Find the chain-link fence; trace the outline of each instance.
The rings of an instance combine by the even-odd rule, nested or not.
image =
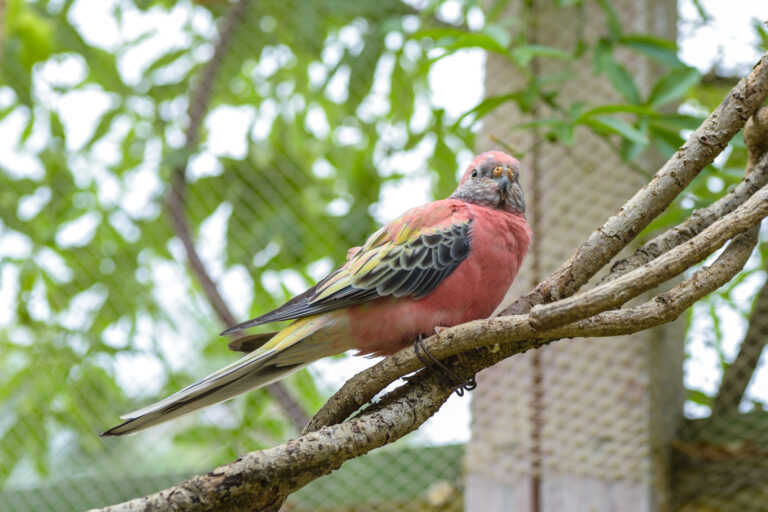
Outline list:
[[[309,369],[268,388],[133,437],[101,440],[97,434],[119,422],[119,416],[177,390],[235,359],[218,331],[269,310],[324,276],[383,221],[418,203],[401,198],[407,188],[391,184],[417,180],[421,201],[428,200],[429,182],[455,184],[455,153],[466,147],[467,130],[453,129],[442,177],[407,166],[389,157],[410,148],[423,155],[438,122],[425,96],[424,49],[405,45],[405,24],[412,32],[422,24],[414,8],[396,1],[332,2],[92,2],[3,2],[8,29],[3,46],[1,194],[2,320],[0,454],[0,510],[78,510],[115,503],[156,490],[229,461],[247,451],[272,446],[295,436],[306,420],[343,381],[371,361],[356,361],[349,355]],[[449,428],[440,422],[299,492],[286,507],[292,510],[339,510],[344,503],[388,509],[460,509],[461,447],[454,443],[468,436],[466,402]],[[417,111],[429,124],[401,127]],[[438,130],[443,145],[451,130]]]
[[[667,146],[633,148],[624,126],[606,124],[588,140],[582,130],[569,143],[564,129],[511,131],[535,112],[524,102],[544,99],[555,116],[553,89],[562,101],[602,104],[629,97],[621,69],[635,77],[641,95],[647,96],[675,52],[644,33],[672,38],[631,2],[611,2],[627,32],[617,35],[605,2],[571,2],[536,13],[541,23],[532,24],[516,3],[481,8],[471,2],[403,3],[393,0],[250,2],[39,1],[2,3],[0,118],[0,510],[82,510],[146,494],[296,435],[302,424],[344,380],[371,361],[344,356],[319,363],[275,385],[131,437],[104,440],[96,436],[126,413],[182,388],[236,358],[217,334],[224,326],[264,313],[323,277],[380,224],[413,205],[451,193],[460,164],[491,135],[527,153],[522,178],[537,239],[516,292],[523,293],[564,258],[646,179]],[[546,496],[549,476],[568,474],[647,490],[669,484],[672,510],[757,510],[768,501],[764,359],[766,305],[761,305],[764,243],[737,282],[696,307],[688,333],[687,419],[683,418],[680,372],[681,328],[652,338],[578,342],[517,358],[483,376],[472,409],[472,445],[460,444],[470,437],[469,399],[455,397],[416,434],[346,465],[291,496],[285,510],[461,510],[477,475],[513,486],[523,474]],[[672,224],[740,179],[745,153],[737,140],[727,160],[708,170],[657,228]],[[484,120],[482,141],[474,142],[480,125],[461,115],[484,80],[488,97],[516,92],[514,113],[502,110]],[[458,68],[435,71],[445,53],[468,47],[448,68],[465,63],[480,69],[480,52],[506,45],[518,53],[489,58],[486,77]],[[681,126],[635,125],[673,148]],[[674,23],[673,2],[652,2],[659,20]],[[585,495],[600,496],[593,481],[570,480]],[[447,90],[463,107],[440,103],[434,89]],[[722,387],[711,387],[703,373],[722,371]],[[696,366],[697,353],[715,357],[715,364]],[[559,23],[577,29],[546,36]],[[674,358],[658,348],[665,344],[679,349]],[[652,473],[663,466],[670,475],[657,481]]]

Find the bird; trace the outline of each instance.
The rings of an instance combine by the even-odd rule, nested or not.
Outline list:
[[[225,330],[222,335],[234,334],[258,325],[287,320],[293,321],[277,332],[245,336],[230,343],[230,348],[247,352],[245,356],[222,369],[154,404],[121,417],[125,422],[104,432],[101,436],[116,436],[134,433],[276,381],[316,360],[355,349],[359,355],[376,356],[389,355],[440,329],[489,316],[501,302],[517,274],[531,242],[532,231],[526,219],[524,193],[519,183],[520,163],[516,158],[499,151],[489,151],[476,156],[463,174],[455,191],[447,198],[412,208],[371,235],[362,246],[349,249],[345,263],[315,285],[274,310]]]

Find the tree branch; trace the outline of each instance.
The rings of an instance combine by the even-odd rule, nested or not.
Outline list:
[[[200,80],[190,95],[187,114],[188,122],[185,133],[184,158],[174,169],[171,189],[167,199],[168,208],[174,229],[184,247],[191,270],[197,278],[212,307],[225,327],[238,323],[227,305],[197,252],[188,224],[184,207],[184,198],[186,182],[186,169],[188,165],[188,156],[197,145],[201,126],[208,109],[215,79],[232,37],[240,25],[248,0],[238,0],[229,10],[223,25],[211,59],[203,69]],[[278,403],[298,429],[305,425],[309,419],[301,407],[288,393],[280,382],[267,385],[267,390]]]
[[[323,408],[302,437],[274,448],[249,454],[204,476],[196,477],[164,491],[105,509],[112,511],[162,509],[189,510],[275,510],[290,493],[314,479],[339,467],[344,461],[391,442],[412,431],[438,410],[451,393],[439,372],[420,370],[402,385],[344,423],[340,423],[391,381],[420,367],[414,351],[409,347],[351,379]],[[639,306],[606,312],[565,325],[557,324],[548,329],[535,328],[530,315],[520,314],[472,322],[448,329],[426,340],[427,349],[464,378],[509,357],[560,338],[588,336],[613,336],[642,330],[674,319],[692,303],[729,280],[743,267],[756,241],[758,222],[767,213],[768,187],[764,187],[722,219],[711,224],[690,241],[669,250],[663,257],[697,254],[705,247],[711,248],[752,226],[747,232],[735,237],[711,267],[701,269],[678,285]],[[763,58],[747,79],[742,80],[675,157],[658,172],[651,182],[633,197],[558,270],[515,304],[525,312],[535,305],[572,295],[672,201],[697,173],[714,158],[768,94],[768,57]]]
[[[398,388],[348,422],[325,427],[277,447],[249,454],[204,476],[195,477],[172,488],[119,505],[105,508],[104,512],[115,512],[162,509],[206,511],[225,507],[229,510],[260,510],[269,509],[280,503],[284,497],[314,479],[334,471],[345,461],[391,442],[414,430],[435,413],[452,392],[444,385],[438,372],[421,371],[406,385]],[[496,351],[484,349],[479,352],[477,370],[493,365],[498,359],[544,345],[557,338],[590,336],[613,336],[645,329],[673,320],[694,302],[731,279],[745,264],[757,239],[757,229],[753,229],[733,240],[712,266],[701,270],[672,289],[642,305],[624,310],[613,311],[564,327],[535,333],[538,339],[526,342],[525,338],[534,332],[525,315],[481,320],[446,330],[444,335],[431,337],[426,343],[429,351],[440,356],[456,351],[454,345],[461,345],[461,350],[495,342],[503,343],[503,347]],[[399,372],[406,365],[420,363],[413,349],[409,347],[376,366]],[[466,375],[466,369],[454,368]],[[525,343],[512,343],[516,338]],[[398,358],[401,364],[393,363]]]
[[[621,305],[643,292],[651,289],[679,274],[689,267],[701,261],[723,245],[727,240],[759,223],[764,217],[768,216],[768,186],[762,188],[747,201],[731,213],[721,218],[687,242],[665,253],[654,260],[614,280],[586,291],[547,305],[537,305],[531,311],[531,321],[536,327],[547,328],[565,324],[591,316],[607,309]]]
[[[611,268],[611,272],[600,280],[601,284],[614,279],[652,260],[676,246],[689,240],[722,216],[731,212],[749,198],[759,189],[768,183],[768,131],[768,107],[762,107],[746,122],[744,130],[744,138],[747,145],[749,158],[744,178],[735,189],[719,200],[707,207],[693,212],[690,217],[679,225],[659,235],[642,246],[631,256],[615,263]]]
[[[619,212],[608,219],[604,225],[591,234],[587,241],[556,271],[543,281],[530,293],[520,298],[502,312],[502,314],[526,313],[535,305],[552,302],[572,295],[603,267],[669,205],[700,171],[714,159],[768,96],[768,56],[763,56],[747,77],[742,79],[678,151],[655,175],[653,179],[620,208]]]

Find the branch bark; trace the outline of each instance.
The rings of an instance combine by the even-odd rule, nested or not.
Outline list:
[[[689,267],[699,262],[721,247],[727,240],[759,223],[768,213],[768,187],[763,187],[748,200],[731,213],[721,218],[687,242],[669,251],[650,262],[612,281],[548,305],[537,305],[531,311],[531,321],[536,327],[545,328],[566,324],[593,315],[610,308],[619,306],[643,292],[649,290],[678,275]]]
[[[422,369],[408,378],[407,382],[345,422],[340,423],[393,380],[422,367],[413,349],[409,347],[354,377],[323,407],[302,436],[278,447],[249,454],[206,475],[196,477],[164,491],[103,510],[115,511],[164,509],[187,510],[275,510],[291,492],[339,467],[344,461],[391,442],[412,431],[438,410],[451,393],[440,373]],[[448,329],[424,341],[429,351],[462,377],[467,377],[506,358],[563,338],[606,336],[631,333],[673,320],[694,302],[729,280],[742,268],[756,242],[758,223],[768,212],[768,187],[764,186],[749,199],[685,243],[671,248],[649,265],[662,273],[664,269],[657,260],[668,262],[684,255],[705,255],[735,236],[712,266],[703,268],[671,289],[638,306],[605,312],[567,324],[561,316],[546,329],[537,327],[529,313],[476,321]],[[565,264],[512,306],[527,313],[532,306],[571,296],[661,212],[704,166],[712,160],[768,95],[768,57],[763,57],[751,74],[733,89],[728,97],[654,178],[586,241]],[[620,281],[620,277],[603,286],[610,286]],[[642,266],[637,275],[646,275]]]
[[[686,143],[676,153],[655,175],[653,179],[620,208],[619,212],[608,219],[604,225],[591,234],[587,241],[556,271],[539,284],[532,292],[520,298],[504,310],[502,314],[526,313],[535,305],[552,302],[572,295],[612,259],[656,217],[660,214],[706,165],[710,164],[768,96],[768,56],[763,56],[748,76],[739,81],[723,101],[691,135]]]
[[[175,232],[184,246],[190,268],[198,280],[209,302],[224,326],[231,326],[237,322],[220,293],[216,284],[209,274],[196,249],[187,220],[184,204],[188,156],[197,146],[201,125],[207,113],[215,79],[232,37],[240,25],[249,0],[238,0],[228,11],[211,59],[204,68],[199,81],[190,95],[187,114],[188,122],[185,133],[184,158],[174,169],[172,179],[172,186],[167,199],[167,205]],[[310,420],[301,407],[290,395],[281,383],[277,382],[267,386],[267,390],[278,403],[298,430]]]
[[[206,475],[195,477],[172,488],[119,505],[105,508],[104,512],[115,512],[164,509],[205,511],[214,510],[274,510],[287,495],[314,479],[332,472],[344,462],[397,439],[414,430],[435,413],[451,393],[438,372],[420,371],[408,384],[395,390],[348,422],[323,427],[277,447],[249,454]],[[478,369],[494,365],[497,359],[542,346],[555,339],[576,336],[612,336],[649,328],[673,320],[695,301],[728,281],[743,267],[757,241],[757,228],[753,229],[733,240],[712,266],[701,270],[672,289],[640,306],[606,313],[572,325],[536,333],[528,321],[528,314],[482,320],[448,329],[445,335],[430,337],[426,347],[435,355],[451,354],[459,344],[461,350],[495,342],[503,343],[503,349],[478,351]],[[419,361],[414,350],[410,347],[376,365],[398,372]],[[465,376],[468,372],[459,366],[453,368]],[[392,372],[379,381],[389,383]],[[525,339],[533,333],[539,338],[533,340]]]
[[[768,282],[766,282],[758,293],[750,317],[750,322],[746,333],[739,348],[739,352],[731,365],[725,369],[718,392],[713,402],[711,415],[715,416],[736,412],[759,361],[762,352],[768,340]],[[761,163],[753,168],[750,177],[760,173],[762,163],[768,156],[768,107],[762,107],[747,123],[744,130],[744,138],[748,149],[749,159],[748,167],[752,168],[754,162],[762,157]]]

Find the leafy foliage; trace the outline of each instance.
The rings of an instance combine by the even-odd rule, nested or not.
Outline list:
[[[116,447],[93,436],[122,412],[176,390],[230,359],[204,295],[185,268],[185,255],[168,217],[166,201],[174,168],[188,160],[184,208],[204,262],[239,316],[265,312],[343,261],[348,246],[357,245],[377,226],[371,207],[381,199],[383,187],[407,177],[391,158],[394,154],[428,155],[422,174],[433,180],[435,197],[445,197],[454,187],[458,156],[472,145],[484,115],[511,101],[524,112],[546,107],[553,116],[517,128],[541,130],[541,144],[573,144],[574,131],[586,129],[603,136],[628,163],[651,147],[668,155],[682,143],[681,131],[695,127],[710,104],[701,105],[695,116],[675,113],[671,104],[698,94],[699,73],[678,60],[676,44],[646,34],[625,34],[608,0],[599,1],[608,22],[597,43],[566,50],[530,43],[524,31],[502,16],[507,2],[499,0],[483,12],[474,2],[461,3],[460,13],[449,19],[442,14],[442,0],[415,7],[397,0],[325,0],[248,2],[214,79],[200,141],[187,150],[187,116],[230,2],[116,1],[85,17],[81,1],[9,0],[6,9],[0,85],[0,129],[10,136],[9,157],[0,157],[0,294],[14,306],[11,315],[0,316],[0,454],[0,479],[12,482],[53,474],[66,438],[69,457],[90,460],[93,472],[110,466],[111,456],[131,460],[145,447],[138,441]],[[289,436],[293,430],[266,392],[259,391],[193,421],[169,427],[174,434],[141,463],[152,471],[187,471],[196,464],[206,467]],[[461,116],[453,116],[430,99],[430,76],[436,64],[458,52],[477,49],[505,56],[526,78],[526,86],[483,100]],[[737,141],[720,170],[709,168],[652,228],[667,226],[717,197],[707,185],[713,176],[727,187],[736,183],[747,152]],[[557,92],[574,64],[590,60],[597,80],[609,80],[622,102],[608,105],[562,104]],[[645,94],[615,55],[618,51],[636,52],[665,71]],[[289,380],[290,391],[309,412],[324,398],[305,371]],[[538,58],[562,63],[558,74],[534,75],[530,65]],[[582,2],[560,1],[562,9],[583,9]],[[148,375],[135,383],[138,367]],[[469,23],[481,13],[482,23]]]

